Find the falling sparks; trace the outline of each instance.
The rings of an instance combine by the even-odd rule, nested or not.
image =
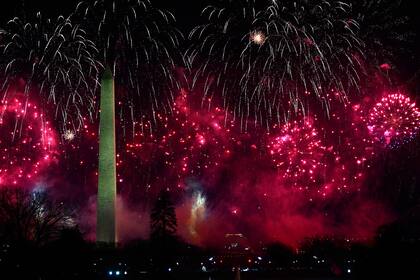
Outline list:
[[[184,66],[184,56],[180,46],[183,40],[183,35],[175,26],[175,19],[172,13],[163,9],[158,9],[150,0],[99,0],[97,1],[80,1],[73,16],[87,32],[95,43],[99,51],[98,58],[103,65],[110,65],[117,84],[116,91],[121,103],[118,113],[120,124],[128,129],[133,127],[136,122],[141,122],[145,116],[155,124],[157,120],[156,115],[160,112],[170,111],[173,100],[173,93],[179,91],[181,82],[178,78],[178,69]],[[129,134],[135,134],[134,130]],[[125,93],[120,95],[120,91]]]
[[[16,17],[9,21],[4,29],[0,29],[0,52],[2,56],[0,62],[0,70],[4,75],[0,92],[4,98],[13,95],[12,89],[20,86],[22,91],[33,99],[42,101],[43,105],[49,105],[60,120],[60,124],[65,128],[69,122],[79,128],[83,125],[83,114],[91,115],[95,109],[94,92],[97,87],[97,77],[100,67],[95,58],[97,50],[93,42],[87,38],[85,30],[81,29],[79,24],[75,24],[68,18],[60,16],[55,20],[44,18],[39,12],[33,20],[27,22],[23,19]]]
[[[205,8],[203,12],[206,22],[194,28],[190,34],[191,46],[187,51],[193,70],[193,89],[202,91],[204,100],[222,100],[225,109],[241,120],[241,128],[246,132],[248,128],[248,121],[252,120],[264,126],[269,126],[269,119],[276,119],[282,122],[291,115],[300,111],[308,110],[307,106],[314,98],[323,104],[322,108],[328,112],[328,95],[333,88],[339,90],[344,97],[358,88],[360,77],[364,74],[360,67],[360,52],[363,43],[358,36],[358,22],[352,18],[350,5],[341,1],[316,0],[312,1],[273,1],[267,4],[257,5],[255,0],[225,1]]]

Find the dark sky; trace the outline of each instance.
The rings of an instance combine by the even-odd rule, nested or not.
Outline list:
[[[55,16],[61,14],[68,15],[80,0],[1,0],[2,6],[0,9],[0,22],[3,23],[16,15],[22,15],[24,10],[27,13],[33,13],[40,11],[45,15]],[[201,10],[210,2],[218,1],[216,0],[150,0],[160,7],[165,8],[175,13],[180,28],[188,32],[199,20]],[[403,13],[412,17],[414,22],[412,23],[420,26],[420,18],[417,16],[416,1],[410,0],[403,0],[404,5]]]
[[[66,15],[71,12],[80,0],[1,0],[2,6],[0,9],[0,22],[3,23],[17,15],[21,16],[24,10],[27,13],[34,13],[40,10],[44,15],[55,16],[61,14]],[[151,0],[159,7],[167,9],[175,14],[180,28],[184,31],[189,31],[199,20],[201,10],[206,6],[209,0]]]
[[[41,11],[44,15],[55,16],[61,14],[68,15],[80,0],[1,0],[0,17],[0,23],[3,23],[16,15],[21,16],[24,11],[29,14]],[[175,13],[179,26],[184,32],[188,31],[200,21],[200,12],[207,4],[219,0],[150,0],[158,6],[158,7],[165,8]],[[413,19],[413,25],[420,26],[420,19],[417,15],[416,1],[410,0],[402,0],[404,8],[402,12]]]

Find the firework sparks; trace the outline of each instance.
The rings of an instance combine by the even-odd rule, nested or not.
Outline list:
[[[316,130],[309,119],[302,120],[304,121],[289,123],[283,126],[280,133],[271,140],[268,146],[269,152],[271,154],[273,162],[282,174],[281,176],[295,186],[301,189],[308,189],[310,185],[317,183],[317,177],[323,166],[322,159],[325,152],[325,147],[323,147]]]
[[[250,34],[250,40],[255,44],[259,45],[263,45],[266,39],[266,37],[264,33],[259,31],[255,31]]]
[[[75,136],[75,135],[74,131],[70,130],[68,130],[63,134],[63,138],[67,141],[71,141],[74,140]]]
[[[157,115],[159,126],[156,132],[149,134],[147,128],[140,129],[133,143],[126,144],[126,151],[124,158],[130,162],[133,160],[138,164],[142,165],[145,163],[150,164],[150,157],[161,159],[165,165],[166,175],[167,176],[160,178],[165,181],[161,184],[172,188],[177,181],[176,186],[181,189],[185,184],[185,179],[191,176],[206,176],[210,170],[217,169],[225,159],[229,158],[234,141],[231,137],[230,130],[233,126],[232,122],[228,128],[223,125],[224,112],[218,108],[210,112],[196,111],[192,110],[188,103],[188,95],[186,91],[182,91],[182,93],[173,104],[174,109],[172,118],[159,114]],[[124,175],[130,177],[129,173]]]
[[[415,103],[406,95],[399,93],[393,93],[382,98],[380,102],[376,103],[369,114],[368,123],[368,128],[372,135],[381,141],[385,141],[386,144],[395,143],[411,138],[417,133],[420,127],[420,112]]]
[[[159,112],[171,113],[175,93],[181,88],[178,68],[185,65],[180,45],[183,39],[182,33],[175,28],[175,16],[168,11],[155,8],[150,1],[124,0],[100,0],[95,2],[83,1],[79,3],[72,17],[83,26],[94,40],[100,52],[99,59],[103,65],[110,66],[116,81],[117,102],[123,105],[118,113],[120,121],[120,125],[124,126],[124,137],[130,130],[134,136],[136,132],[136,125],[143,125],[150,121],[155,123]]]
[[[55,21],[43,18],[39,12],[32,22],[25,22],[18,18],[9,21],[4,30],[0,30],[1,41],[0,46],[1,57],[0,66],[3,82],[0,91],[3,95],[3,100],[7,100],[13,88],[20,87],[26,96],[38,93],[44,104],[53,104],[56,118],[61,121],[61,125],[65,128],[70,124],[79,127],[83,125],[83,114],[91,115],[95,106],[94,94],[97,82],[98,65],[94,58],[97,51],[95,45],[85,37],[85,31],[80,29],[79,25],[75,25],[67,18],[60,16]]]
[[[410,29],[409,19],[400,11],[403,6],[403,1],[399,0],[383,0],[379,1],[362,0],[358,1],[352,1],[353,13],[360,25],[360,33],[365,45],[365,54],[369,62],[368,67],[379,68],[386,73],[396,67],[395,63],[402,57],[410,57],[410,48],[401,48],[401,46],[406,46],[415,45],[415,34]]]
[[[254,0],[231,1],[224,6],[209,6],[203,10],[203,14],[208,16],[206,24],[197,27],[191,32],[192,46],[187,52],[194,70],[193,88],[203,88],[203,101],[216,99],[212,95],[221,97],[224,108],[241,121],[246,131],[248,118],[269,127],[272,121],[279,123],[286,121],[294,114],[306,111],[309,100],[315,99],[323,104],[323,108],[328,109],[328,94],[333,89],[341,92],[344,97],[353,90],[357,90],[361,69],[359,60],[362,43],[357,34],[358,24],[351,16],[351,6],[341,1],[273,1],[268,6],[257,10]]]
[[[39,16],[27,23],[15,17],[0,33],[0,79],[3,85],[0,92],[3,96],[0,119],[0,187],[6,185],[33,186],[48,176],[57,176],[53,182],[45,182],[46,187],[58,183],[63,194],[68,186],[77,199],[94,195],[97,189],[91,187],[98,182],[98,122],[89,123],[98,113],[98,78],[104,64],[110,68],[108,83],[116,81],[116,144],[116,164],[118,191],[134,209],[141,205],[146,212],[149,204],[162,189],[170,191],[177,204],[185,209],[184,220],[180,219],[189,237],[201,244],[206,228],[216,228],[212,233],[228,229],[247,231],[276,241],[279,230],[291,236],[285,216],[292,215],[290,227],[297,225],[304,232],[299,238],[312,234],[313,222],[304,227],[300,226],[308,217],[306,210],[310,207],[322,221],[330,222],[323,210],[343,198],[351,200],[362,189],[369,191],[370,176],[375,179],[379,156],[392,151],[383,148],[403,145],[419,135],[420,113],[413,100],[401,93],[387,95],[373,105],[376,93],[371,91],[356,104],[347,96],[352,92],[369,90],[358,83],[370,83],[371,79],[360,79],[361,68],[368,64],[388,75],[398,67],[385,56],[388,50],[374,33],[365,32],[363,38],[371,36],[369,44],[376,54],[362,55],[363,43],[359,36],[359,20],[364,24],[373,18],[393,22],[382,16],[382,9],[371,7],[381,13],[368,17],[351,9],[356,6],[362,11],[371,1],[361,1],[359,6],[335,0],[292,1],[264,1],[246,0],[220,1],[204,9],[205,24],[194,28],[190,35],[191,45],[185,56],[182,52],[183,36],[175,27],[175,20],[171,12],[155,9],[149,0],[99,0],[81,2],[71,17],[50,21]],[[62,127],[59,131],[53,131],[51,108]],[[59,167],[48,175],[46,167],[57,160]],[[186,65],[191,70],[189,79],[185,79],[183,70]],[[255,224],[261,222],[261,232],[255,229]],[[189,88],[183,84],[184,79],[191,83]],[[219,229],[215,220],[223,222]],[[380,30],[391,28],[383,24]]]
[[[51,124],[40,111],[38,107],[33,103],[27,101],[25,95],[20,95],[9,101],[1,102],[0,133],[0,155],[1,159],[0,170],[0,186],[5,185],[21,185],[25,183],[33,183],[42,173],[42,171],[55,159],[57,141],[53,130]],[[21,136],[17,140],[14,136],[17,124],[22,124]]]

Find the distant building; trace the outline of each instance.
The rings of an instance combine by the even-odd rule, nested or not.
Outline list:
[[[229,233],[225,235],[225,239],[223,249],[221,255],[217,258],[218,260],[217,265],[222,267],[231,268],[233,269],[237,267],[251,267],[254,263],[255,255],[253,250],[248,239],[244,235],[240,233]]]

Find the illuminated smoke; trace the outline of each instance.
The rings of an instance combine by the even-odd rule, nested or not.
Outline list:
[[[193,238],[195,237],[196,238],[198,234],[196,228],[198,223],[202,222],[205,218],[206,212],[206,199],[201,192],[198,192],[194,194],[193,198],[193,202],[191,208],[190,219],[188,227],[189,227],[189,231]]]

